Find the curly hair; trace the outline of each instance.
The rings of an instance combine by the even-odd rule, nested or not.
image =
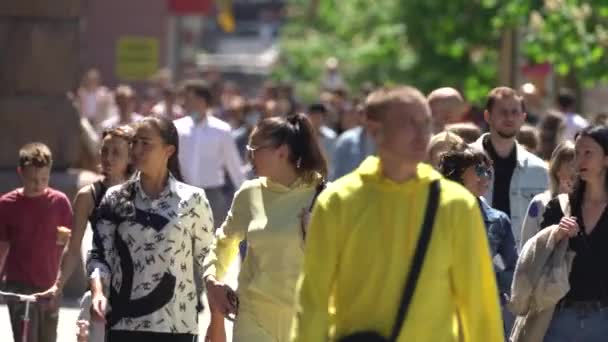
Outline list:
[[[470,167],[480,164],[490,166],[492,165],[491,159],[483,151],[473,148],[464,146],[466,147],[455,148],[442,154],[439,165],[439,171],[446,178],[456,182],[462,183],[462,178],[465,170]]]

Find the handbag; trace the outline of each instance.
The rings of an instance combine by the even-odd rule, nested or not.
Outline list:
[[[432,235],[432,231],[434,224],[440,192],[439,180],[436,180],[431,183],[422,229],[418,241],[411,267],[405,285],[404,290],[398,310],[396,320],[393,326],[391,336],[387,338],[374,331],[364,331],[355,333],[341,338],[339,342],[392,342],[396,341],[400,334],[408,313],[408,309],[412,299],[423,263],[429,242]]]

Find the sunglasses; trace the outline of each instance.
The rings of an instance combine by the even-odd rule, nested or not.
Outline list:
[[[263,145],[259,146],[252,146],[248,144],[247,146],[246,144],[246,148],[248,155],[249,159],[252,160],[254,159],[254,152],[262,149],[274,147],[274,145],[270,144]]]
[[[493,172],[492,173],[492,168],[484,166],[485,165],[479,164],[475,166],[475,169],[474,169],[477,176],[483,178],[488,178],[488,179],[492,178]]]

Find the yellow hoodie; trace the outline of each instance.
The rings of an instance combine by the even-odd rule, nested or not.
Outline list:
[[[369,156],[356,171],[337,181],[322,193],[313,212],[306,243],[303,273],[300,280],[298,313],[293,329],[294,341],[314,342],[340,338],[356,332],[372,330],[389,337],[423,220],[430,183],[442,177],[428,165],[419,164],[415,178],[401,184],[390,181],[382,176],[379,159]],[[434,342],[453,341],[495,342],[504,340],[495,280],[487,239],[477,200],[460,185],[442,179],[440,200],[432,236],[420,276],[399,341]]]

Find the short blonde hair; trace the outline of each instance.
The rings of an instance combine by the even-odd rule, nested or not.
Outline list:
[[[381,121],[389,109],[396,104],[410,105],[416,103],[423,103],[429,112],[428,103],[424,95],[416,88],[409,86],[397,86],[395,87],[384,87],[371,92],[367,97],[365,101],[364,109],[367,119],[374,121]]]
[[[23,168],[31,166],[39,168],[52,166],[52,154],[48,146],[42,143],[38,142],[32,142],[34,143],[29,143],[20,148],[19,153],[19,167]]]
[[[455,133],[448,131],[443,131],[431,137],[428,148],[429,153],[435,149],[444,146],[448,146],[448,150],[465,143],[463,139]]]
[[[462,123],[458,123],[450,124],[446,126],[446,131],[450,132],[457,135],[461,138],[467,143],[472,143],[476,141],[481,135],[481,129],[475,124],[471,122],[464,122]]]
[[[464,146],[466,146],[463,140],[457,135],[447,131],[445,131],[432,136],[427,151],[427,161],[431,164],[436,168],[438,168],[441,157],[444,153],[453,150],[460,150]]]

